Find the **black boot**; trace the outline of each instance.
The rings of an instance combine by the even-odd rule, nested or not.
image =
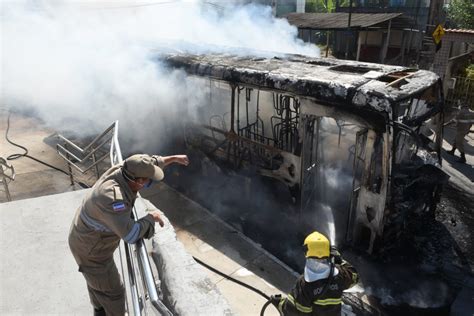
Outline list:
[[[106,315],[105,311],[103,307],[99,307],[101,308],[94,308],[94,316],[106,316]]]
[[[458,162],[462,163],[466,163],[465,153],[461,153],[460,158],[459,157]]]
[[[450,155],[455,155],[455,153],[456,147],[452,146],[454,147],[449,151],[446,152]]]

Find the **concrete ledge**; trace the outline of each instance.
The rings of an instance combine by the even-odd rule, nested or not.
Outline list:
[[[1,231],[0,246],[1,255],[0,264],[0,315],[92,315],[92,309],[87,292],[86,284],[70,251],[67,240],[69,231],[75,211],[80,204],[87,190],[65,193],[5,203],[0,203],[0,227]]]
[[[165,226],[156,228],[157,233],[152,240],[152,255],[158,271],[165,303],[171,310],[175,314],[183,316],[207,315],[236,315],[230,308],[229,304],[225,298],[211,281],[203,269],[192,257],[185,249],[182,243],[177,240],[176,234],[174,229],[167,218],[163,215]]]

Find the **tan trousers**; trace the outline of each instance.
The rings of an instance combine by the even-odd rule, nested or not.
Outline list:
[[[108,263],[104,264],[104,266],[91,268],[87,266],[80,266],[79,270],[83,275],[86,281],[91,303],[95,308],[99,307],[103,307],[107,316],[123,316],[125,313],[125,301],[124,288],[120,280],[120,277],[113,259]]]
[[[71,251],[75,259],[79,266],[79,270],[83,275],[86,281],[91,303],[95,309],[103,307],[107,316],[123,316],[125,313],[125,291],[116,266],[112,257],[107,259],[101,260],[100,262],[87,258],[87,254],[80,253],[81,246],[78,242],[73,233],[69,235],[69,243]]]

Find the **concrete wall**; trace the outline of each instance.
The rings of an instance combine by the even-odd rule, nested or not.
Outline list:
[[[169,222],[167,218],[163,216],[165,222],[165,226],[159,229],[160,233],[155,235],[152,241],[153,248],[152,255],[158,271],[165,303],[171,310],[174,314],[183,316],[212,315],[236,315],[231,310],[227,301],[217,288],[211,281],[203,269],[185,249],[182,243],[178,241],[173,227]],[[148,209],[153,209],[155,208],[151,203],[147,201]]]

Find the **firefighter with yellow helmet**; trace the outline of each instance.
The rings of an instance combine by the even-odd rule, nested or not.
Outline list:
[[[306,262],[304,270],[304,274],[299,277],[292,291],[288,294],[286,298],[272,297],[272,303],[277,306],[281,314],[285,316],[302,315],[341,315],[342,292],[356,284],[358,281],[358,275],[354,267],[342,259],[336,248],[332,247],[327,237],[320,233],[315,231],[306,237],[304,244],[306,252]]]

